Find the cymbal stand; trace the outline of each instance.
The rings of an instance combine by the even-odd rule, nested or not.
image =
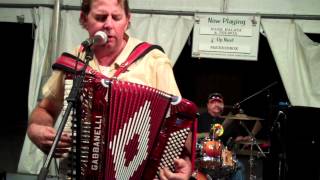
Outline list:
[[[263,152],[261,148],[257,143],[257,141],[253,134],[251,133],[245,124],[241,121],[240,120],[240,125],[244,128],[249,135],[251,139],[250,142],[251,140],[250,152],[249,167],[250,165],[249,172],[250,174],[249,179],[251,180],[255,180],[256,178],[256,176],[254,170],[255,167],[253,153],[253,146],[255,145],[258,149],[263,157],[266,157],[265,153]]]

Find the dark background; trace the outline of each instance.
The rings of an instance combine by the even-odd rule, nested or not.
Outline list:
[[[319,109],[306,107],[298,108],[288,108],[283,111],[288,114],[286,119],[279,118],[280,128],[275,128],[272,133],[270,130],[277,116],[279,110],[278,103],[288,101],[279,73],[266,38],[260,34],[259,46],[258,61],[247,61],[212,59],[204,59],[191,58],[191,46],[192,32],[188,41],[184,48],[182,53],[174,67],[175,76],[180,90],[184,98],[186,98],[196,103],[200,112],[205,110],[208,93],[219,92],[223,94],[226,105],[226,111],[230,110],[230,107],[264,88],[272,83],[277,82],[277,84],[242,103],[241,107],[248,115],[260,117],[265,119],[263,122],[264,127],[261,133],[263,138],[268,138],[272,140],[272,152],[264,162],[264,175],[264,179],[279,179],[277,166],[279,161],[284,159],[289,168],[281,178],[295,177],[299,174],[307,179],[319,179],[319,133],[316,133],[315,122],[320,117]],[[2,41],[1,45],[2,69],[1,73],[2,81],[2,86],[1,91],[2,99],[0,135],[0,170],[10,172],[16,172],[17,167],[26,130],[28,115],[27,107],[29,80],[34,41],[32,35],[32,24],[6,23],[1,23],[0,31],[3,37],[9,37],[9,40]],[[320,35],[308,34],[309,37],[315,41],[320,42]],[[286,158],[279,157],[279,155],[285,154]],[[296,164],[295,159],[303,161]],[[296,131],[303,126],[303,131]],[[283,153],[283,146],[280,145],[285,145],[285,153]]]
[[[1,47],[1,105],[0,138],[0,170],[11,172],[15,172],[17,168],[24,139],[27,125],[28,113],[27,105],[28,99],[28,93],[31,64],[34,40],[32,37],[32,24],[7,23],[1,22],[0,25],[0,32],[2,39],[0,47]]]

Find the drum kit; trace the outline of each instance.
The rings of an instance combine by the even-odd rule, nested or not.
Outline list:
[[[248,155],[250,156],[249,163],[249,174],[250,180],[256,179],[254,168],[254,157],[266,157],[265,152],[261,149],[260,145],[265,144],[267,141],[257,140],[254,136],[248,129],[243,121],[263,120],[262,118],[250,116],[242,113],[226,116],[224,117],[233,120],[237,120],[246,131],[250,137],[250,141],[239,141],[234,143],[241,145],[249,146],[251,150],[243,150],[235,152],[235,150],[231,148],[224,145],[218,138],[223,134],[223,129],[222,125],[218,124],[214,124],[211,129],[208,137],[203,138],[198,140],[196,150],[197,148],[196,163],[197,170],[196,177],[197,179],[204,180],[217,179],[222,180],[230,178],[236,171],[239,167],[238,162],[236,158],[236,154]],[[257,147],[258,151],[253,150],[255,145]]]
[[[232,177],[240,167],[236,157],[236,153],[233,149],[223,145],[223,143],[219,140],[219,136],[221,136],[223,132],[223,127],[218,125],[214,125],[211,129],[210,136],[206,138],[202,139],[198,141],[196,147],[197,151],[196,160],[196,166],[198,170],[195,175],[197,179],[204,180],[216,179],[220,180],[224,180]],[[246,101],[266,91],[270,92],[269,89],[274,86],[279,82],[275,81],[264,88],[247,97],[239,102],[235,103],[232,109],[237,111],[231,114],[223,117],[230,120],[239,121],[239,123],[245,130],[251,139],[247,141],[234,142],[250,147],[250,150],[245,152],[246,154],[250,156],[249,161],[249,179],[253,180],[257,179],[254,168],[255,166],[254,157],[265,157],[268,152],[264,152],[261,147],[263,141],[257,140],[253,134],[249,130],[243,121],[261,121],[265,119],[257,117],[247,115],[240,111],[240,105]],[[257,151],[254,151],[254,147],[256,147]]]

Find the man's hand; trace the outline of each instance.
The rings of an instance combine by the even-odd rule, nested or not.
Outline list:
[[[31,124],[28,129],[29,133],[29,136],[33,143],[46,154],[48,154],[53,142],[56,135],[56,130],[53,128],[48,126],[33,124]],[[64,153],[68,152],[70,147],[71,147],[71,140],[70,136],[66,133],[63,133],[57,146],[55,152],[55,157],[61,157]]]
[[[175,172],[172,172],[167,168],[160,169],[160,179],[163,180],[188,180],[190,177],[192,173],[192,166],[189,157],[185,157],[184,159],[176,159],[174,160],[175,166]]]

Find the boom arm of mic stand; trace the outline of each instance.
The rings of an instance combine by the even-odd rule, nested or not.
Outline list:
[[[241,101],[234,104],[233,108],[237,108],[240,107],[240,104],[246,101],[259,94],[265,91],[271,87],[277,84],[278,82],[276,81],[270,84],[264,88],[253,94],[247,97]]]
[[[45,180],[47,176],[49,170],[49,166],[54,155],[54,153],[59,142],[66,123],[70,114],[71,111],[74,106],[83,82],[85,75],[85,71],[87,67],[90,60],[92,60],[92,54],[91,50],[87,49],[87,53],[85,54],[91,54],[86,56],[86,61],[84,66],[81,72],[80,76],[75,76],[74,82],[71,90],[69,95],[67,99],[68,104],[65,112],[63,116],[60,124],[57,130],[57,132],[52,145],[49,152],[45,162],[39,173],[37,180]]]

